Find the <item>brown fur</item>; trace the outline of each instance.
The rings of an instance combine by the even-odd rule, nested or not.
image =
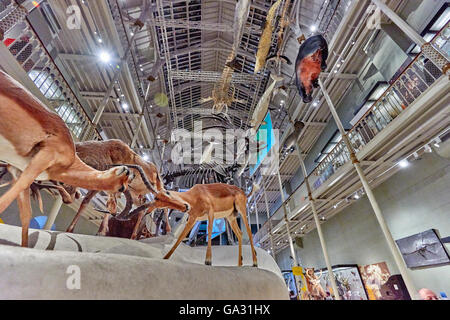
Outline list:
[[[314,81],[317,80],[320,74],[321,70],[322,55],[321,50],[317,50],[315,53],[308,57],[304,58],[299,67],[297,71],[299,73],[299,77],[305,89],[306,94],[308,95],[311,93]]]
[[[118,167],[105,171],[98,171],[82,162],[75,153],[75,147],[68,128],[60,117],[46,108],[43,104],[19,83],[4,72],[0,71],[0,135],[10,143],[18,156],[29,161],[21,174],[15,178],[15,183],[0,199],[0,214],[17,198],[19,204],[22,226],[22,246],[28,246],[28,230],[31,213],[29,197],[29,187],[42,173],[46,173],[49,179],[89,189],[116,192],[127,188],[129,170],[125,167]],[[2,160],[9,163],[10,159],[4,154]]]
[[[200,184],[196,185],[186,192],[164,191],[159,192],[155,197],[155,201],[151,205],[149,211],[159,208],[168,208],[181,211],[185,211],[189,216],[188,220],[184,229],[174,245],[164,258],[168,259],[172,254],[180,243],[192,229],[196,221],[208,220],[208,248],[206,254],[205,264],[211,265],[211,235],[214,220],[219,212],[228,221],[239,242],[239,250],[238,265],[242,267],[242,233],[237,223],[235,211],[238,211],[248,232],[252,249],[253,265],[257,266],[256,252],[254,248],[251,230],[247,220],[246,211],[247,197],[243,190],[235,186],[221,183],[216,183],[212,184]],[[138,221],[140,222],[144,214],[140,214]],[[136,236],[136,229],[132,236]]]
[[[89,165],[99,170],[104,170],[111,165],[124,164],[135,164],[141,166],[150,183],[154,186],[157,191],[163,190],[164,186],[161,178],[156,167],[153,163],[145,161],[126,144],[120,140],[113,139],[102,141],[89,141],[76,143],[76,153],[81,159]],[[150,193],[136,169],[130,168],[134,173],[135,178],[129,183],[129,190],[132,196],[134,205],[141,205],[145,199],[144,195]],[[66,232],[72,232],[82,213],[93,196],[82,202],[77,213],[68,228]],[[110,194],[108,201],[108,208],[111,214],[115,214],[116,203],[115,194]],[[109,226],[115,220],[111,219],[108,224],[105,220],[98,234],[109,235],[108,230]],[[65,186],[66,190],[71,186]],[[122,224],[119,220],[116,224]],[[105,219],[109,220],[109,216]]]

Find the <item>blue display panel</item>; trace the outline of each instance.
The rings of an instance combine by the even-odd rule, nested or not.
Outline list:
[[[272,123],[270,112],[267,112],[266,116],[259,129],[256,135],[256,141],[261,144],[266,146],[260,150],[256,155],[256,163],[251,163],[249,166],[250,171],[250,175],[253,175],[261,164],[269,152],[272,147],[275,143],[275,136]]]

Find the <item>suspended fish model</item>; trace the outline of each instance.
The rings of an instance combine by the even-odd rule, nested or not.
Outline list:
[[[295,67],[296,81],[296,85],[304,103],[308,103],[312,101],[313,86],[315,88],[319,87],[318,80],[319,76],[322,71],[326,70],[327,66],[326,61],[328,57],[328,46],[326,41],[320,34],[307,39],[301,44],[296,61]]]

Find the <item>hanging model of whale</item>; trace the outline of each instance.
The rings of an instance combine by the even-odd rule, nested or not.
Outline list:
[[[328,46],[326,41],[320,34],[306,39],[300,46],[295,66],[296,80],[296,85],[302,98],[304,103],[308,103],[312,101],[312,96],[313,88],[318,88],[318,80],[320,72],[324,71],[327,67],[326,61],[328,56]]]

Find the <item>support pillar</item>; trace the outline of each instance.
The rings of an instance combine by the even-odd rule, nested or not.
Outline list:
[[[317,213],[315,204],[315,200],[312,195],[312,191],[307,177],[308,177],[306,169],[303,158],[301,154],[301,150],[296,140],[296,150],[297,150],[300,163],[304,177],[304,180],[307,188],[309,201],[313,214],[319,238],[323,253],[331,283],[335,300],[341,300],[335,278],[330,261],[328,253],[319,218]]]
[[[283,210],[284,212],[284,217],[289,245],[292,257],[294,261],[294,265],[295,267],[299,267],[293,243],[292,237],[290,232],[289,221],[287,211],[288,210],[286,206],[284,194],[282,186],[282,183],[280,174],[279,167],[277,167],[277,176],[278,178],[281,197]],[[301,283],[298,276],[294,276],[297,286],[297,287],[299,291],[301,287]],[[299,294],[298,297],[299,299]]]
[[[267,196],[266,194],[265,187],[263,187],[263,193],[265,202],[267,218],[269,229],[269,235],[271,246],[271,253],[274,259],[276,259],[275,252],[274,248],[275,250],[273,239],[273,235],[272,231],[273,229],[272,222],[270,218],[270,212],[268,204]]]
[[[397,266],[399,269],[408,291],[413,300],[417,300],[417,292],[408,273],[406,265],[398,249],[390,231],[385,221],[379,206],[371,188],[357,158],[355,153],[333,104],[321,80],[319,78],[319,84],[330,110],[342,136],[343,141],[348,149],[354,167],[357,172],[378,221]]]
[[[58,195],[47,217],[47,220],[45,224],[43,229],[46,230],[50,230],[52,225],[53,225],[60,210],[63,203],[62,198],[62,197]]]
[[[447,57],[430,43],[425,41],[423,37],[418,33],[405,21],[399,16],[391,9],[381,0],[371,0],[386,16],[390,18],[392,22],[396,25],[414,42],[421,47],[423,53],[425,57],[432,61],[443,73],[450,76],[450,62]]]
[[[257,227],[257,232],[259,232],[259,217],[257,205],[256,196],[254,200],[255,210],[256,223]]]

